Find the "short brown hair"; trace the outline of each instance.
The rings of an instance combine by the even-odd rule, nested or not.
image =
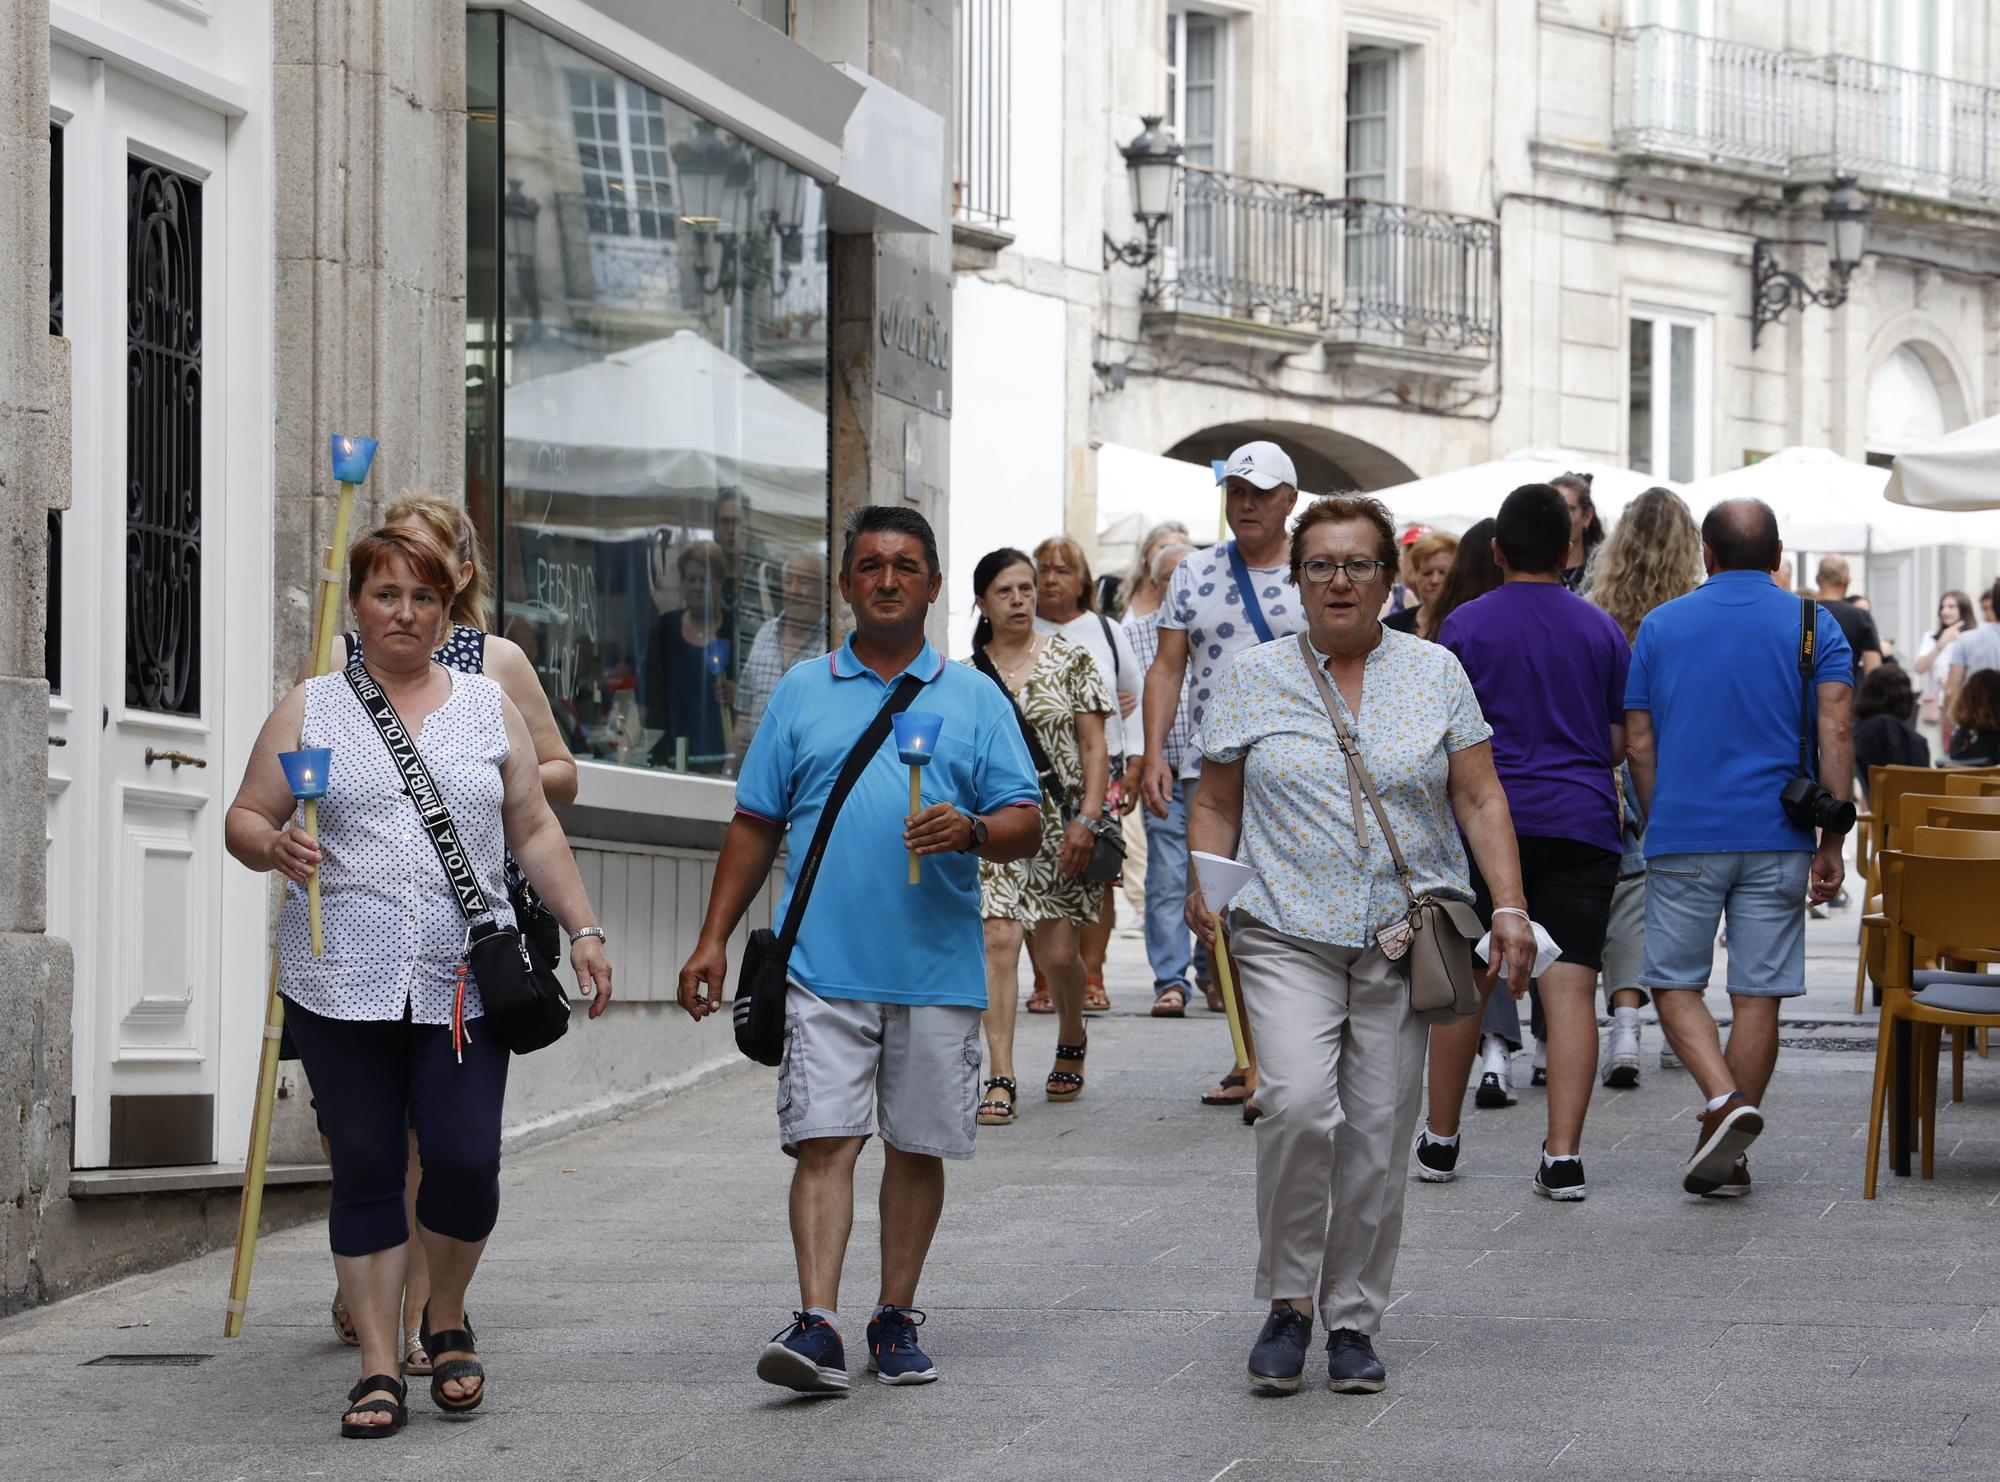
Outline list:
[[[1095,582],[1090,564],[1079,543],[1067,535],[1057,535],[1046,538],[1034,549],[1033,557],[1038,569],[1046,564],[1049,554],[1059,551],[1069,563],[1074,565],[1080,574],[1081,582],[1078,604],[1081,611],[1093,611]]]
[[[456,593],[456,565],[444,547],[426,529],[410,526],[378,528],[362,536],[348,550],[348,599],[354,605],[377,564],[396,559],[404,561],[419,582],[436,590],[449,606]]]
[[[1381,501],[1369,495],[1354,493],[1322,496],[1314,500],[1293,522],[1290,574],[1294,586],[1302,583],[1302,547],[1304,534],[1316,525],[1357,521],[1373,525],[1377,536],[1378,558],[1385,563],[1386,572],[1393,575],[1398,569],[1399,546],[1393,517]]]
[[[2000,732],[2000,670],[1977,670],[1967,676],[1954,702],[1950,718],[1953,724],[1977,732]]]

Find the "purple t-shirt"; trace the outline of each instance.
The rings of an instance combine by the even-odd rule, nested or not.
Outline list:
[[[1630,647],[1618,625],[1598,607],[1553,583],[1511,582],[1454,610],[1439,632],[1439,642],[1460,659],[1493,731],[1494,759],[1517,834],[1568,839],[1619,852],[1622,848],[1609,730],[1622,724]]]

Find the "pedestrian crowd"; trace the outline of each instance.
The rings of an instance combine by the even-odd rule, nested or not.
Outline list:
[[[1515,1054],[1546,1093],[1547,1134],[1526,1182],[1552,1201],[1585,1199],[1584,1134],[1593,1089],[1637,1086],[1645,1005],[1704,1102],[1681,1185],[1700,1198],[1746,1197],[1778,1052],[1779,1004],[1804,991],[1805,912],[1843,900],[1843,841],[1867,764],[1930,757],[1991,763],[2000,751],[2000,629],[1950,592],[1908,675],[1886,650],[1837,557],[1822,562],[1814,595],[1791,595],[1775,516],[1757,500],[1726,501],[1699,521],[1672,491],[1649,489],[1606,528],[1583,474],[1520,487],[1464,533],[1404,528],[1366,494],[1302,498],[1292,457],[1258,440],[1223,465],[1224,540],[1204,547],[1171,522],[1146,533],[1129,572],[1101,582],[1067,536],[981,554],[966,591],[947,594],[934,532],[913,509],[867,505],[848,518],[833,567],[849,635],[830,651],[809,600],[818,558],[789,563],[731,702],[746,724],[693,737],[695,751],[735,749],[736,803],[678,1002],[698,1022],[731,1003],[746,1053],[759,1005],[735,989],[729,943],[784,852],[783,932],[752,937],[759,980],[778,984],[777,1145],[794,1162],[789,1211],[800,1303],[755,1363],[762,1380],[809,1395],[845,1392],[852,1337],[883,1384],[933,1382],[917,1291],[946,1198],[945,1166],[1029,1113],[1035,1083],[1015,1058],[1022,955],[1031,963],[1026,1009],[1057,1020],[1041,1100],[1073,1104],[1089,1087],[1090,1019],[1110,1008],[1103,963],[1121,892],[1141,916],[1154,1018],[1186,1019],[1199,1004],[1232,1030],[1195,1095],[1254,1124],[1255,1296],[1269,1307],[1247,1357],[1250,1383],[1276,1393],[1300,1388],[1317,1322],[1334,1391],[1379,1392],[1388,1378],[1374,1345],[1390,1295],[1409,1186],[1453,1181],[1474,1157],[1462,1104],[1515,1105]],[[611,995],[607,948],[550,805],[574,799],[576,769],[529,663],[486,628],[484,557],[462,514],[418,499],[353,547],[347,585],[356,620],[333,675],[307,676],[272,712],[228,819],[231,852],[286,879],[279,982],[332,1162],[336,1323],[362,1350],[342,1434],[383,1437],[406,1421],[402,1375],[427,1372],[440,1409],[471,1410],[485,1391],[464,1295],[497,1218],[500,1108],[510,1051],[480,994],[479,921],[522,934],[522,961],[554,961],[563,929],[594,1019]],[[864,1321],[840,1308],[860,1150],[882,1137],[880,1280]],[[279,753],[338,743],[344,770],[311,835],[299,824]],[[697,548],[677,624],[662,625],[658,683],[672,691],[678,649],[699,658],[717,619]],[[925,635],[941,600],[977,610],[970,653],[940,654]],[[1725,1046],[1705,997],[1724,930],[1732,1026]],[[325,951],[309,943],[307,884],[318,876]],[[435,833],[446,808],[458,865]]]

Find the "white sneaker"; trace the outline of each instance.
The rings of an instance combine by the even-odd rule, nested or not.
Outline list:
[[[1626,1028],[1613,1023],[1602,1073],[1602,1084],[1608,1088],[1629,1089],[1638,1086],[1640,1077],[1640,1036],[1637,1027]]]
[[[1534,1042],[1534,1050],[1531,1073],[1531,1086],[1545,1087],[1547,1083],[1547,1048],[1545,1043],[1536,1038]]]
[[[1669,1041],[1662,1044],[1659,1060],[1661,1070],[1677,1070],[1685,1068]]]
[[[1476,1068],[1478,1077],[1475,1105],[1482,1109],[1499,1109],[1518,1104],[1511,1082],[1511,1056],[1504,1041],[1493,1035],[1483,1036],[1481,1058]]]

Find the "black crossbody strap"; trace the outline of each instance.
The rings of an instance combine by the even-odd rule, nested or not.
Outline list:
[[[451,885],[462,913],[469,923],[492,912],[458,835],[455,823],[417,747],[384,691],[371,677],[358,656],[345,669],[346,678],[388,750]]]
[[[811,844],[801,863],[780,934],[780,961],[787,960],[796,942],[805,909],[836,820],[849,794],[886,739],[894,716],[907,708],[923,688],[923,681],[905,673],[849,753],[821,811]]]
[[[1066,814],[1068,810],[1067,794],[1051,760],[1019,706],[1018,702],[983,648],[974,653],[974,665],[994,683],[1008,699],[1042,786],[1055,803],[1059,814]]]
[[[1798,663],[1801,678],[1800,775],[1809,778],[1816,776],[1811,764],[1813,707],[1814,698],[1812,680],[1817,652],[1817,606],[1813,598],[1801,594],[1801,624]]]

